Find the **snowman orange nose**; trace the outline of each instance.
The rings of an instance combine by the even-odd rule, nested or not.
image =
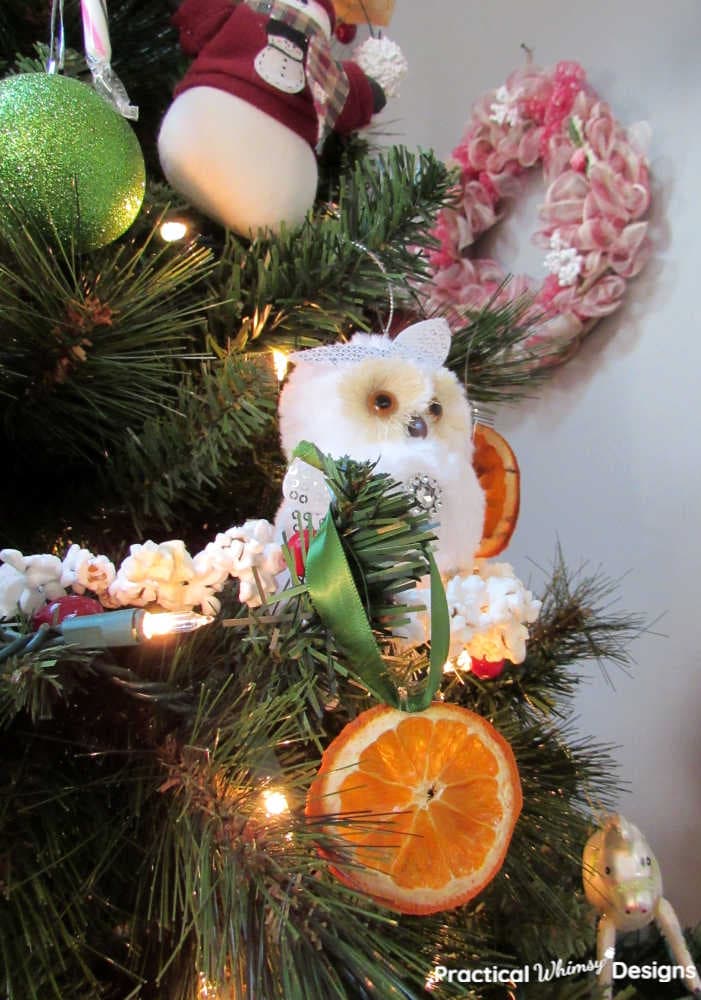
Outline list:
[[[427,435],[427,426],[424,420],[419,416],[415,416],[410,419],[407,427],[409,435],[416,438],[425,438]]]

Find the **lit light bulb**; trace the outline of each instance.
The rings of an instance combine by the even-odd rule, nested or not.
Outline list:
[[[180,240],[188,233],[187,225],[181,221],[171,220],[163,223],[160,228],[160,234],[163,240],[167,242],[172,242]]]
[[[282,792],[273,790],[268,790],[263,793],[263,804],[269,816],[277,816],[287,811],[289,807],[286,797]]]
[[[283,352],[276,349],[272,349],[273,361],[276,376],[279,382],[283,381],[287,372],[288,364],[287,355]]]
[[[156,636],[172,635],[191,632],[211,623],[213,617],[191,612],[144,612],[140,627],[142,635],[148,640]]]
[[[199,973],[199,979],[198,1000],[218,1000],[219,994],[215,984],[208,980],[203,973]]]

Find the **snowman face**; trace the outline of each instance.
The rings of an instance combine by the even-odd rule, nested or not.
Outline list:
[[[327,39],[331,39],[331,26],[329,17],[323,5],[312,0],[284,0],[286,6],[305,12],[306,14],[320,26]]]

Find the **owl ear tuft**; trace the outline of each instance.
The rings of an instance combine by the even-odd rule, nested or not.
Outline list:
[[[447,321],[442,318],[433,318],[413,324],[399,333],[394,340],[394,347],[397,352],[422,366],[432,369],[442,367],[449,353],[451,341],[451,331]]]

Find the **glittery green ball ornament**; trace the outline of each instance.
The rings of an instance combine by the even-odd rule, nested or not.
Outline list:
[[[145,188],[145,165],[138,141],[127,121],[87,84],[68,77],[43,73],[28,73],[10,77],[0,81],[0,222],[11,225],[16,218],[25,219],[66,240],[74,238],[80,251],[92,250],[108,244],[122,234],[132,223],[140,210]]]

